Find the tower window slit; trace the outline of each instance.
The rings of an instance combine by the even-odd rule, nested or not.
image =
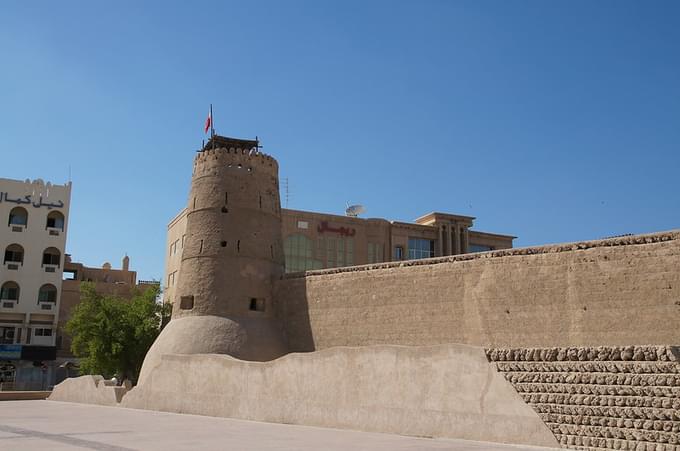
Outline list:
[[[203,240],[200,240],[199,254],[200,253],[202,253],[203,249]]]
[[[240,240],[237,240],[237,252],[240,252]]]

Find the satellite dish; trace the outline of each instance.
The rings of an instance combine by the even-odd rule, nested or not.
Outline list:
[[[346,216],[351,217],[356,217],[360,214],[364,213],[366,210],[364,206],[362,205],[351,205],[346,208]]]

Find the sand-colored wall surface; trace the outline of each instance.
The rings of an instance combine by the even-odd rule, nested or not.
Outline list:
[[[52,392],[48,398],[49,400],[71,402],[109,406],[116,406],[120,401],[129,388],[128,386],[116,386],[111,384],[101,376],[97,375],[85,375],[74,378],[68,378],[59,384],[55,386]]]
[[[420,436],[450,437],[531,445],[557,446],[557,441],[541,420],[488,361],[482,348],[460,345],[441,345],[424,347],[380,346],[353,348],[335,348],[313,353],[290,354],[271,362],[247,362],[220,355],[165,355],[144,382],[125,395],[121,405],[127,407],[285,423],[342,428]]]
[[[441,258],[318,271],[288,276],[277,284],[276,296],[291,351],[319,350],[335,346],[357,346],[381,344],[424,345],[447,343],[463,343],[480,346],[553,346],[667,344],[680,341],[680,231],[630,236],[604,240],[529,248],[511,249]]]

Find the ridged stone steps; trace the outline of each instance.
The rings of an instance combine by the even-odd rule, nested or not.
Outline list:
[[[487,357],[514,387],[520,395],[537,413],[553,433],[563,447],[573,449],[617,449],[641,451],[680,451],[680,348],[671,346],[630,346],[618,347],[487,349]]]

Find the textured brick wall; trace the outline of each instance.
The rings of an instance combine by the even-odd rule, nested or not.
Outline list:
[[[447,343],[463,343],[489,347],[572,346],[652,344],[680,344],[680,232],[671,232],[561,245],[494,251],[486,253],[310,272],[286,277],[276,286],[276,295],[291,351],[307,351],[335,346],[356,346],[374,344],[421,345]]]
[[[661,346],[629,346],[623,347],[517,349],[487,349],[487,357],[514,387],[523,398],[539,415],[563,447],[574,449],[622,449],[629,450],[680,451],[680,348]]]

